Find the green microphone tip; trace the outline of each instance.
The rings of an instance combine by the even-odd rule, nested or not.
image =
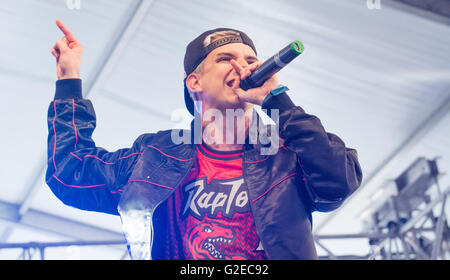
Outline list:
[[[304,50],[304,45],[298,40],[296,40],[291,43],[291,47],[292,51],[298,54],[301,54]]]

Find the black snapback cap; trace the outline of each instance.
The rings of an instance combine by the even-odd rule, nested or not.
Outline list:
[[[187,108],[190,113],[194,116],[194,103],[192,99],[186,86],[186,79],[198,66],[207,56],[208,54],[216,48],[230,43],[241,43],[245,44],[249,46],[254,50],[255,54],[257,53],[253,42],[244,32],[229,28],[218,28],[206,31],[200,35],[192,41],[187,45],[184,60],[184,69],[185,73],[184,84],[184,93],[185,103]],[[204,41],[206,37],[216,32],[220,32],[221,31],[234,31],[240,35],[225,35],[221,38],[212,42],[205,47],[204,45]]]

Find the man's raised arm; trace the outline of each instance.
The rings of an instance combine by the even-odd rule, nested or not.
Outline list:
[[[57,25],[65,35],[62,39],[57,41],[51,51],[56,59],[57,77],[55,97],[48,109],[48,156],[46,178],[46,182],[53,192],[63,203],[80,209],[117,214],[117,205],[122,191],[130,176],[134,165],[141,153],[141,144],[144,137],[139,137],[131,148],[120,149],[114,152],[109,152],[102,148],[96,146],[92,138],[92,134],[96,126],[96,116],[91,101],[83,99],[80,75],[80,67],[83,48],[72,32],[58,20]]]

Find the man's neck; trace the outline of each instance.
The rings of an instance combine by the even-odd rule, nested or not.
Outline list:
[[[220,151],[239,151],[243,149],[243,144],[207,144],[207,146],[215,150]]]
[[[247,138],[252,114],[247,114],[236,116],[227,116],[223,113],[221,118],[207,118],[207,120],[203,119],[202,126],[202,135],[204,143],[213,149],[220,151],[229,151],[242,150],[246,139]]]

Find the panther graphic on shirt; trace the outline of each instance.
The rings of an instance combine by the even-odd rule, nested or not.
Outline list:
[[[208,222],[202,223],[193,228],[189,235],[188,245],[193,259],[197,260],[208,259],[214,259],[218,260],[222,259],[227,260],[245,260],[245,256],[235,255],[227,255],[223,253],[215,247],[222,246],[225,244],[230,244],[234,240],[235,236],[234,230],[216,221],[217,222]]]

